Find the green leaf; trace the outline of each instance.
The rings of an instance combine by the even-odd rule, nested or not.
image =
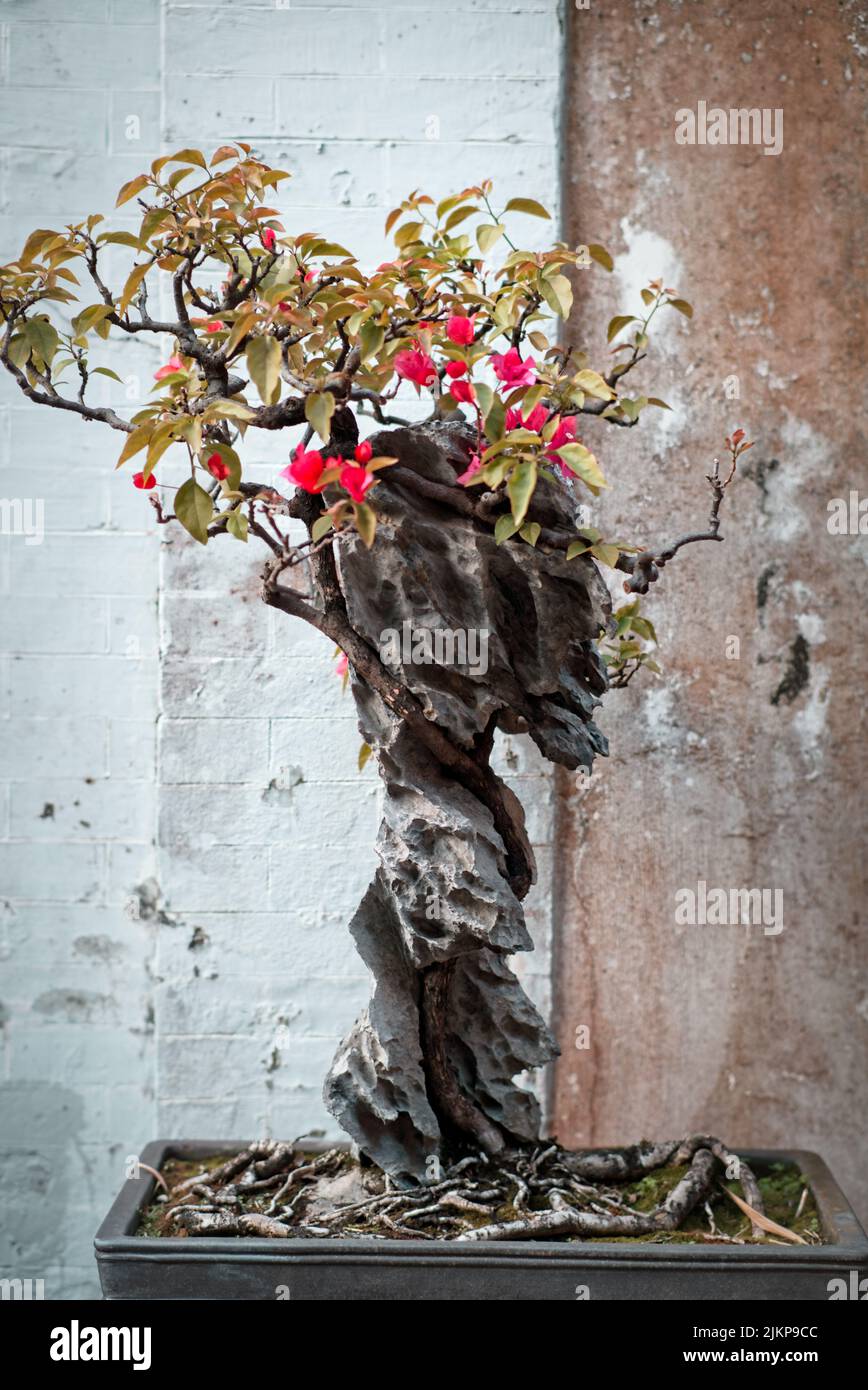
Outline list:
[[[369,320],[362,325],[359,337],[359,344],[361,355],[360,360],[363,364],[368,358],[376,355],[382,347],[385,339],[385,329]]]
[[[367,503],[353,503],[357,530],[367,548],[373,545],[376,529],[376,516],[372,508]]]
[[[550,215],[543,205],[532,199],[520,197],[509,199],[503,212],[520,212],[551,221]]]
[[[639,321],[636,316],[626,315],[618,315],[612,318],[608,326],[607,335],[607,341],[612,342],[615,337],[630,323]]]
[[[578,373],[575,379],[575,385],[585,393],[604,400],[612,400],[616,399],[616,393],[605,381],[600,374],[592,370],[584,369]]]
[[[654,292],[647,288],[643,288],[641,291],[641,296],[644,304],[648,306],[654,303],[656,296]]]
[[[193,538],[203,545],[208,541],[207,531],[213,517],[213,505],[210,495],[191,477],[179,488],[175,498],[175,514],[182,525]]]
[[[325,513],[316,519],[311,529],[311,537],[315,544],[326,535],[334,526],[333,518],[329,514]]]
[[[308,422],[320,437],[324,443],[328,443],[331,433],[330,423],[335,407],[335,398],[329,391],[309,394],[305,400],[305,415]]]
[[[685,300],[676,298],[668,300],[669,305],[674,308],[688,318],[693,318],[693,307]]]
[[[264,404],[271,404],[279,396],[281,355],[279,342],[273,336],[256,336],[248,343],[245,356],[250,375]]]
[[[609,252],[601,244],[589,244],[587,248],[591,258],[609,272],[613,271],[614,265],[613,260]]]
[[[25,321],[23,331],[31,347],[38,355],[46,366],[50,365],[59,345],[59,338],[56,330],[46,317],[42,316]]]
[[[476,238],[480,251],[485,255],[495,245],[502,235],[505,229],[501,223],[493,224],[483,223],[476,228]]]
[[[671,410],[672,409],[666,402],[659,398],[648,398],[648,404],[667,410]]]
[[[523,539],[534,548],[536,546],[541,530],[540,524],[536,522],[530,522],[524,524],[521,528],[520,533]]]
[[[506,409],[504,401],[500,396],[495,394],[490,408],[484,417],[486,435],[491,441],[495,441],[503,437],[505,426],[505,417]]]
[[[101,366],[90,369],[90,375],[97,374],[103,375],[122,384],[123,384],[123,380],[114,370]]]
[[[568,547],[566,553],[566,558],[568,561],[580,555],[587,553],[591,547],[586,541],[574,541]]]
[[[547,304],[562,319],[568,318],[572,307],[573,295],[570,283],[566,276],[558,274],[540,280],[540,290]]]
[[[537,481],[537,465],[535,461],[522,459],[512,471],[507,487],[507,491],[512,505],[512,514],[517,526],[521,525],[525,518]]]
[[[483,382],[474,383],[478,405],[484,419],[492,407],[493,402],[495,398],[495,393],[491,386]]]
[[[560,447],[555,451],[575,474],[584,482],[595,495],[603,488],[608,486],[593,454],[583,445],[579,443],[572,443]]]
[[[494,537],[497,545],[501,545],[519,530],[518,524],[510,513],[506,513],[498,518],[494,530]]]
[[[246,543],[248,539],[249,523],[247,515],[238,506],[228,514],[226,521],[226,529],[229,534]]]

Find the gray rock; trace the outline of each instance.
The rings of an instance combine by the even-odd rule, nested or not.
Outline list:
[[[531,1140],[539,1131],[536,1099],[513,1084],[516,1073],[545,1064],[558,1052],[553,1038],[506,963],[511,952],[533,949],[519,899],[510,882],[505,848],[489,807],[457,781],[353,672],[353,687],[363,736],[375,752],[384,786],[384,813],[377,844],[380,866],[350,928],[375,981],[372,1001],[338,1051],[323,1091],[327,1106],[363,1151],[399,1180],[423,1179],[427,1161],[444,1147],[441,1120],[432,1103],[420,1041],[421,972],[451,960],[446,1041],[449,1062],[465,1095],[512,1140]],[[496,547],[490,528],[384,473],[374,496],[379,532],[371,550],[354,536],[341,543],[338,567],[350,621],[453,742],[466,749],[478,748],[496,727],[525,729],[548,758],[569,767],[588,766],[607,746],[591,717],[607,682],[594,642],[610,615],[609,595],[591,559],[565,561],[564,552],[513,540]],[[466,465],[470,435],[460,427],[440,425],[390,431],[378,437],[374,446],[423,478],[450,484]],[[551,481],[539,488],[531,515],[550,528],[575,531],[575,508],[568,487]]]

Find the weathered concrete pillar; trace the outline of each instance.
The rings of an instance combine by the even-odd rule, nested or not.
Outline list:
[[[735,1145],[797,1145],[820,1149],[866,1217],[865,1142],[868,1026],[865,908],[864,612],[868,535],[830,533],[828,503],[866,485],[864,162],[868,28],[864,3],[809,6],[776,0],[757,5],[593,0],[589,10],[570,10],[565,171],[566,226],[573,242],[604,241],[616,257],[616,273],[582,275],[570,338],[605,361],[604,325],[613,314],[636,311],[641,285],[659,274],[697,308],[691,323],[672,311],[635,376],[637,389],[669,400],[673,414],[649,410],[635,430],[584,430],[614,488],[594,518],[607,534],[651,542],[703,523],[709,509],[704,473],[727,432],[741,424],[757,442],[725,503],[722,545],[695,546],[680,555],[645,601],[660,634],[664,680],[647,677],[607,697],[600,721],[613,750],[583,791],[561,771],[560,937],[556,965],[561,1060],[553,1082],[553,1116],[559,1139],[587,1145],[711,1129]],[[760,144],[676,144],[676,111],[712,107],[783,110],[783,151],[767,155]],[[780,890],[784,927],[676,924],[676,892],[711,887]]]

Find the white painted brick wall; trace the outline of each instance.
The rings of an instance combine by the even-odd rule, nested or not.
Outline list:
[[[350,698],[342,696],[327,642],[255,600],[258,555],[232,543],[203,550],[179,535],[156,534],[146,502],[112,466],[118,447],[107,431],[30,407],[7,380],[0,382],[0,497],[45,497],[47,536],[40,547],[0,536],[2,719],[0,723],[0,1037],[3,1049],[0,1201],[19,1210],[0,1237],[0,1270],[46,1278],[49,1297],[93,1295],[92,1231],[122,1177],[122,1160],[156,1134],[230,1137],[334,1127],[320,1104],[320,1085],[336,1043],[368,996],[368,981],[345,928],[373,869],[379,786],[373,769],[356,773],[357,733]],[[557,0],[347,4],[222,0],[185,4],[154,0],[0,0],[0,257],[12,258],[28,230],[112,207],[117,187],[162,150],[238,137],[296,175],[280,194],[289,224],[320,228],[375,264],[387,253],[381,226],[388,208],[419,183],[436,195],[491,175],[503,197],[527,191],[556,208],[560,36]],[[528,903],[538,955],[517,962],[540,1005],[547,1010],[552,788],[535,750],[511,739],[499,755],[527,809],[544,885]],[[115,370],[149,386],[156,349],[135,343],[111,349]],[[269,480],[287,453],[286,439],[252,440],[251,459]],[[138,911],[136,886],[158,882],[161,902]],[[103,382],[107,399],[129,409],[126,389]],[[132,115],[139,117],[139,140],[126,138]]]

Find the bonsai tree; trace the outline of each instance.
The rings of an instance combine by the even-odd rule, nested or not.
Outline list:
[[[99,215],[60,230],[37,229],[0,276],[3,364],[32,402],[107,425],[121,436],[118,465],[133,465],[133,485],[149,493],[159,524],[182,526],[199,545],[255,542],[263,548],[262,599],[325,634],[338,648],[356,701],[365,747],[377,760],[386,791],[377,870],[350,928],[375,981],[371,1003],[340,1047],[324,1086],[327,1106],[364,1154],[399,1184],[458,1195],[462,1171],[476,1196],[486,1159],[514,1178],[514,1219],[469,1228],[450,1214],[464,1238],[662,1229],[676,1225],[709,1190],[716,1163],[734,1161],[710,1136],[587,1156],[539,1144],[539,1106],[512,1078],[556,1055],[554,1039],[507,964],[511,952],[532,949],[521,904],[536,875],[521,805],[489,763],[497,730],[528,733],[548,760],[583,769],[608,748],[593,716],[608,685],[625,685],[651,658],[655,630],[640,609],[641,597],[683,546],[719,539],[721,501],[748,443],[740,428],[726,442],[727,462],[710,468],[711,510],[707,526],[664,545],[626,543],[589,526],[582,506],[608,485],[581,427],[632,428],[659,397],[626,394],[627,379],[647,355],[651,322],[661,310],[691,315],[691,306],[657,281],[642,291],[642,312],[612,317],[604,369],[556,333],[572,309],[571,271],[613,264],[601,245],[523,250],[520,227],[549,214],[531,198],[513,198],[496,211],[490,182],[467,188],[439,202],[415,192],[386,218],[395,255],[368,274],[347,249],[311,232],[289,235],[274,204],[284,174],[240,144],[162,157],[121,189],[117,205],[135,207],[139,230],[108,230]],[[661,1208],[641,1216],[614,1205],[609,1216],[562,1198],[545,1212],[521,1211],[526,1184],[635,1177],[675,1158],[691,1166]],[[127,337],[156,338],[165,346],[151,401],[128,418],[93,400],[94,376],[109,376],[113,341]],[[222,1174],[283,1185],[257,1230],[285,1234],[283,1197],[295,1181],[291,1146],[256,1146]],[[246,479],[241,456],[250,430],[287,431],[287,463],[272,487]],[[131,264],[121,287],[110,286],[103,268],[108,248],[128,248]],[[233,1214],[188,1210],[186,1230],[225,1229]],[[402,382],[425,404],[415,423],[392,411]],[[476,1212],[495,1211],[506,1190],[492,1168]],[[614,612],[600,566],[619,572],[628,597]],[[158,476],[171,457],[188,475],[174,488]],[[756,1184],[742,1165],[742,1183],[754,1213],[762,1208]],[[306,539],[290,540],[291,521],[304,523]],[[361,440],[358,421],[373,420],[373,433]]]

